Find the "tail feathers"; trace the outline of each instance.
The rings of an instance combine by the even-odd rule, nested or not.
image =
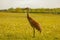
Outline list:
[[[40,29],[40,34],[42,32]]]
[[[42,30],[39,26],[39,28],[36,28],[41,34]]]
[[[41,33],[42,31],[41,27],[40,29],[37,30]]]

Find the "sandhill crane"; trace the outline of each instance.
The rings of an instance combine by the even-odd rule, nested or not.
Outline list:
[[[26,8],[27,12],[27,18],[30,24],[33,29],[33,37],[35,37],[35,29],[39,31],[40,31],[41,34],[41,26],[39,26],[39,23],[38,23],[33,19],[29,16],[29,8]]]

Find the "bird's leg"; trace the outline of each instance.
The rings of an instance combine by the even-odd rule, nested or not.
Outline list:
[[[35,28],[33,26],[33,38],[35,38]]]

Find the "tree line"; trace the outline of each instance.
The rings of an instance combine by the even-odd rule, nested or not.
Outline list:
[[[60,8],[53,8],[51,9],[47,8],[43,8],[33,9],[29,8],[29,12],[32,13],[49,13],[60,14]],[[0,12],[6,12],[17,13],[25,13],[26,12],[26,8],[10,8],[8,9],[0,10]]]

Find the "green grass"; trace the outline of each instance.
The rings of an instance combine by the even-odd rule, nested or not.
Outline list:
[[[33,14],[31,13],[30,15],[33,19],[39,23],[42,29],[42,31],[40,34],[39,31],[36,30],[36,34],[35,38],[31,37],[33,36],[32,33],[33,35],[33,30],[28,21],[26,17],[26,13],[8,13],[0,12],[0,40],[60,40],[60,15],[52,14],[36,14],[38,13]]]

